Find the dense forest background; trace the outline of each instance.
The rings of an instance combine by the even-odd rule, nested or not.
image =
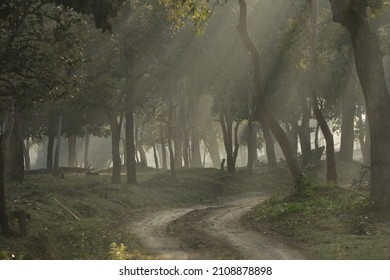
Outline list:
[[[223,1],[173,0],[128,1],[10,0],[0,2],[0,218],[3,234],[8,235],[10,214],[7,204],[6,187],[23,181],[27,174],[49,173],[60,179],[68,170],[88,176],[109,172],[112,184],[137,185],[139,170],[148,166],[170,172],[170,176],[180,181],[177,171],[182,169],[211,168],[226,170],[229,175],[243,169],[249,176],[259,167],[270,171],[283,168],[289,171],[291,184],[298,194],[307,195],[312,187],[311,180],[304,170],[325,161],[324,184],[331,186],[339,185],[338,162],[360,162],[368,185],[371,206],[378,212],[388,212],[390,205],[390,95],[390,2],[377,0],[290,0]],[[362,177],[355,182],[362,183]]]

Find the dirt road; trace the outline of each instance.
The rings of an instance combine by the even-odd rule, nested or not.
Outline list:
[[[265,199],[264,195],[256,192],[245,196],[235,197],[216,205],[197,206],[164,210],[142,214],[130,226],[130,231],[159,259],[304,259],[303,255],[285,245],[269,239],[260,233],[245,226],[241,221],[241,217],[253,207]]]

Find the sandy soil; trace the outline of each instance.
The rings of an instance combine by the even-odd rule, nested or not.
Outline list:
[[[187,208],[179,208],[143,213],[130,225],[129,230],[133,234],[154,254],[157,259],[305,259],[302,254],[286,245],[266,237],[259,232],[249,228],[241,221],[241,217],[267,197],[259,193],[253,193],[248,195],[233,197],[216,205],[202,206],[195,206]]]

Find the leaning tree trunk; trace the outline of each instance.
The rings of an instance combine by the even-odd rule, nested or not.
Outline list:
[[[6,204],[5,183],[5,162],[3,134],[0,134],[0,223],[2,230],[2,235],[8,235],[9,231],[9,226],[7,214],[6,209]]]
[[[152,144],[154,158],[155,166],[156,169],[159,169],[159,162],[157,152],[155,143],[153,143],[153,146]]]
[[[220,112],[219,113],[219,118],[223,134],[223,139],[226,153],[226,157],[227,171],[232,174],[235,173],[235,164],[233,152],[233,132],[232,128],[233,124],[233,121],[230,115],[229,109],[224,108],[224,105],[220,104],[219,107]]]
[[[302,182],[303,176],[296,157],[295,157],[288,139],[285,133],[276,119],[273,115],[267,102],[261,85],[260,62],[259,52],[249,37],[247,26],[247,8],[245,0],[238,0],[240,7],[240,15],[239,24],[237,27],[244,45],[251,55],[253,70],[253,81],[255,89],[255,95],[256,103],[262,116],[280,145],[287,162],[291,174],[295,183],[296,188],[300,191],[303,186]]]
[[[317,94],[317,81],[318,61],[318,57],[316,48],[317,34],[317,0],[309,0],[310,12],[310,20],[311,24],[310,29],[310,50],[311,78],[310,76],[311,88],[310,87],[313,110],[313,112],[324,136],[326,143],[326,153],[327,171],[326,178],[328,183],[337,183],[337,176],[335,156],[333,135],[327,123],[325,118],[320,109]]]
[[[277,168],[277,162],[275,150],[274,140],[268,125],[264,120],[262,116],[260,116],[260,123],[262,128],[263,136],[265,141],[265,145],[267,160],[268,169],[271,170]]]
[[[362,1],[330,0],[333,14],[333,20],[340,23],[346,27],[350,33],[354,54],[356,68],[363,92],[366,106],[367,118],[369,124],[371,145],[370,151],[371,159],[371,197],[376,206],[388,210],[390,209],[390,120],[390,98],[385,79],[383,63],[383,55],[378,37],[370,28],[367,12],[367,6],[370,1]]]

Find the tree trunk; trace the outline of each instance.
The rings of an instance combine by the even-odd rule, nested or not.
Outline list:
[[[158,169],[159,169],[159,163],[157,153],[156,147],[154,142],[153,144],[153,151],[155,164],[155,168]]]
[[[291,174],[295,183],[295,185],[298,191],[302,191],[303,186],[302,181],[303,175],[299,166],[297,159],[294,155],[291,146],[285,133],[273,115],[266,100],[261,84],[260,65],[260,60],[259,53],[249,36],[247,26],[247,8],[245,0],[238,0],[240,7],[240,15],[239,24],[237,27],[244,45],[251,55],[254,73],[253,74],[253,80],[255,91],[255,95],[256,103],[264,120],[269,126],[270,129],[277,140],[284,154]]]
[[[198,134],[196,130],[194,129],[193,128],[192,141],[192,152],[191,163],[191,167],[196,168],[202,167],[202,163],[200,149],[200,142]]]
[[[252,174],[254,161],[253,154],[254,144],[255,146],[253,135],[254,134],[253,129],[253,125],[255,114],[256,107],[255,106],[253,92],[249,90],[248,99],[248,111],[247,132],[248,130],[247,137],[247,148],[248,153],[247,158],[247,170],[249,174]]]
[[[390,209],[390,120],[390,98],[385,79],[383,63],[383,55],[377,35],[371,30],[367,14],[367,6],[369,1],[364,1],[330,0],[333,13],[333,20],[340,23],[346,27],[350,33],[353,48],[356,67],[358,75],[362,88],[365,100],[367,115],[370,131],[371,149],[370,147],[371,163],[371,197],[376,206],[387,210]]]
[[[268,169],[271,170],[277,168],[277,161],[275,152],[274,141],[270,130],[267,124],[260,115],[260,123],[262,128],[264,140],[265,140],[265,144],[267,160]]]
[[[167,161],[166,145],[165,140],[163,127],[160,123],[160,139],[161,143],[162,157],[162,169],[165,170],[168,168]]]
[[[50,131],[48,137],[47,154],[47,161],[46,159],[47,164],[47,168],[48,170],[52,170],[53,168],[53,151],[55,138],[55,134],[51,132]]]
[[[369,131],[367,121],[366,123],[366,127],[365,127],[362,116],[362,111],[363,111],[362,107],[359,108],[358,119],[358,137],[362,155],[363,163],[368,166],[370,165],[370,148],[369,139],[370,139],[369,135]]]
[[[30,153],[29,155],[30,148],[30,144],[29,139],[26,139],[24,142],[23,149],[25,165],[25,170],[30,170],[31,168]]]
[[[21,116],[18,111],[15,115],[15,121],[11,136],[10,151],[10,179],[16,181],[23,181],[24,177],[24,143],[22,135],[23,135],[23,130]]]
[[[0,223],[2,230],[2,235],[8,235],[9,233],[9,226],[7,214],[6,209],[6,204],[5,183],[5,163],[4,146],[4,142],[3,144],[4,135],[0,133]]]
[[[170,100],[169,104],[168,119],[168,128],[167,126],[168,134],[167,132],[168,140],[168,147],[170,159],[170,169],[171,175],[175,178],[176,178],[175,159],[172,145],[171,130],[172,112],[172,105]]]
[[[314,146],[316,150],[319,149],[319,135],[320,127],[318,122],[317,121],[315,132]]]
[[[88,133],[85,135],[85,139],[84,156],[84,168],[88,168],[89,164],[89,148],[90,136]]]
[[[111,182],[114,184],[120,184],[121,182],[121,167],[120,146],[120,134],[121,122],[118,123],[116,117],[112,117],[110,123],[111,129],[111,133],[112,155],[112,164],[113,162],[112,177]]]
[[[342,119],[341,132],[340,155],[340,159],[346,161],[351,162],[353,161],[354,135],[354,119],[356,111],[355,92],[348,86],[347,89],[343,96],[342,103]]]
[[[135,156],[136,152],[134,142],[134,117],[133,106],[132,104],[128,104],[126,109],[125,116],[126,120],[125,124],[126,154],[126,159],[127,183],[130,184],[135,184],[137,183],[136,172],[136,165]],[[132,103],[132,100],[128,101]]]
[[[333,183],[337,184],[337,177],[336,164],[334,150],[334,142],[333,135],[327,123],[325,118],[320,109],[317,94],[317,81],[318,61],[318,57],[316,48],[317,36],[317,6],[318,8],[317,0],[309,0],[310,12],[310,19],[311,24],[310,29],[310,57],[311,71],[311,96],[312,100],[313,112],[324,136],[326,143],[326,150],[327,172],[326,177],[328,183]]]
[[[310,110],[307,103],[307,97],[303,96],[301,101],[302,113],[302,120],[301,125],[297,125],[296,129],[298,133],[299,137],[302,155],[302,159],[303,163],[304,166],[308,164],[312,157],[310,127]],[[317,146],[316,149],[318,148]]]
[[[221,159],[220,156],[219,149],[216,132],[215,133],[214,125],[209,129],[207,138],[208,142],[208,146],[210,155],[213,165],[214,168],[219,168],[220,166]]]
[[[69,136],[68,139],[68,167],[77,167],[77,161],[76,148],[76,144],[77,138],[74,136]]]
[[[59,159],[61,140],[62,130],[62,126],[63,122],[62,115],[60,115],[58,120],[57,135],[57,140],[54,157],[53,169],[53,175],[58,176],[59,174]]]
[[[185,168],[189,168],[189,138],[188,129],[184,129],[183,144],[183,156],[184,166]]]

